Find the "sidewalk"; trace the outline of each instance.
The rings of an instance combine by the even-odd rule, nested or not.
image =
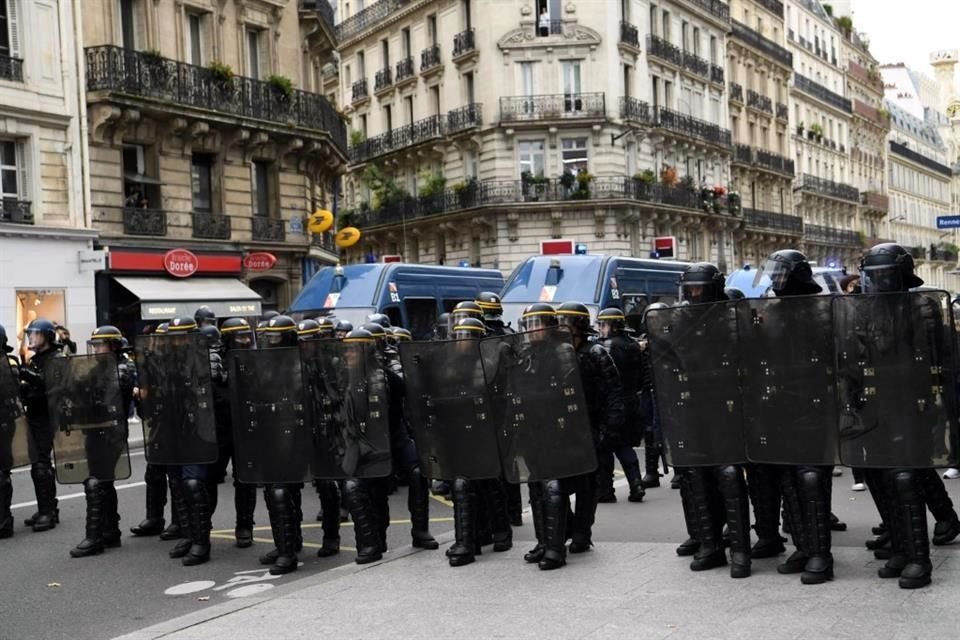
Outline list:
[[[876,577],[877,565],[865,550],[848,547],[835,550],[837,580],[822,586],[801,586],[798,576],[778,576],[775,559],[754,562],[754,577],[733,581],[725,569],[693,574],[686,559],[675,556],[673,543],[600,543],[591,553],[570,558],[567,568],[547,573],[523,562],[522,555],[531,544],[521,541],[507,554],[484,553],[475,564],[456,569],[448,567],[442,552],[393,551],[391,559],[364,567],[349,565],[278,588],[267,598],[248,598],[216,606],[121,637],[125,640],[162,638],[210,640],[246,638],[395,638],[403,640],[461,638],[559,639],[598,638],[654,640],[658,638],[915,638],[948,637],[954,635],[960,571],[960,549],[934,549],[934,584],[924,589],[909,592]]]

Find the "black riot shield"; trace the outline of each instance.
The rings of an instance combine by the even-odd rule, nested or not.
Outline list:
[[[834,298],[834,321],[836,338],[840,413],[839,438],[841,461],[848,466],[882,468],[926,468],[951,466],[957,462],[957,452],[953,449],[957,419],[956,391],[957,361],[949,294],[937,291],[857,295]]]
[[[147,461],[153,464],[166,465],[204,464],[215,462],[218,456],[209,354],[206,339],[198,333],[137,336],[135,344],[141,397],[140,405]]]
[[[503,473],[509,483],[522,483],[569,477],[593,472],[598,465],[576,353],[572,345],[569,332],[561,327],[482,339],[480,345],[485,378],[490,389]]]
[[[126,479],[131,473],[127,444],[127,421],[120,388],[116,354],[85,355],[50,359],[45,366],[46,395],[51,425],[54,432],[54,457],[57,480],[62,484],[78,484],[90,477],[108,481]]]
[[[738,342],[736,309],[730,302],[672,307],[648,312],[645,319],[648,342],[652,361],[657,408],[668,456],[673,466],[686,467],[738,464],[746,461],[746,448],[743,430],[743,414],[738,375]]]
[[[300,483],[310,480],[313,440],[304,405],[304,392],[299,353],[296,348],[277,349],[239,350],[231,352],[228,360],[234,447],[234,467],[238,481],[257,484]]]
[[[798,465],[834,465],[837,460],[837,408],[832,306],[832,298],[826,295],[740,300],[736,306],[739,333],[741,388],[747,456],[751,462]]]
[[[385,477],[392,472],[386,381],[373,344],[346,343],[336,340],[312,340],[299,343],[308,401],[308,408],[314,436],[312,474],[317,479],[369,478]]]
[[[496,478],[500,476],[500,462],[495,428],[482,366],[479,344],[475,339],[454,341],[400,343],[400,353],[406,385],[406,404],[424,477],[449,480],[459,477],[470,479]]]
[[[19,398],[19,382],[16,376],[16,371],[12,366],[7,366],[6,355],[0,352],[0,471],[8,471],[14,468],[29,464],[27,425]]]

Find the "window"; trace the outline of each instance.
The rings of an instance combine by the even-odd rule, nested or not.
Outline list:
[[[260,79],[261,75],[261,54],[260,50],[261,34],[261,30],[251,29],[247,29],[247,72],[250,77],[256,79]]]
[[[121,37],[121,42],[124,49],[135,49],[136,45],[136,0],[119,0]],[[12,5],[16,3],[0,2],[0,7],[7,5]]]
[[[570,138],[562,140],[562,172],[576,174],[580,171],[588,171],[588,160],[587,137],[580,137],[578,138]]]
[[[565,111],[569,112],[582,110],[582,101],[580,97],[581,91],[581,70],[579,61],[562,61],[563,85],[565,100]]]
[[[477,153],[473,150],[466,150],[464,153],[464,170],[466,178],[478,178],[478,160]]]
[[[543,140],[527,140],[518,142],[518,158],[519,168],[521,176],[526,173],[532,176],[543,176],[545,172],[545,168],[544,163],[545,159],[544,150],[545,146]]]
[[[389,42],[386,38],[381,41],[381,48],[382,66],[381,68],[385,69],[389,69],[390,65]]]
[[[405,97],[407,124],[412,124],[414,121],[414,102],[412,96]]]
[[[13,140],[0,140],[0,195],[4,199],[25,200],[27,190],[24,151],[23,144]]]
[[[431,45],[436,46],[438,43],[437,20],[437,16],[433,14],[427,17],[427,26],[428,36]]]
[[[270,162],[260,161],[254,161],[252,165],[252,192],[251,196],[254,216],[269,217],[271,208],[270,172],[271,166]]]
[[[519,65],[520,75],[519,73],[520,83],[520,94],[524,96],[531,96],[535,94],[534,73],[534,63],[530,62],[521,62]]]
[[[407,327],[413,336],[414,340],[429,340],[432,335],[437,316],[437,307],[436,300],[432,298],[416,298],[406,297],[403,302],[407,318]]]
[[[475,101],[475,91],[474,76],[473,72],[468,72],[463,75],[464,81],[464,87],[466,95],[466,104],[473,104]]]
[[[439,85],[432,86],[430,91],[432,99],[433,113],[438,116],[441,114],[441,110],[440,93]]]
[[[389,105],[383,107],[384,125],[384,131],[391,131],[393,127],[392,118],[392,107]]]
[[[213,157],[205,154],[193,154],[191,168],[192,176],[192,195],[194,212],[212,213],[213,209],[213,196],[212,179]]]
[[[204,33],[205,21],[203,14],[191,13],[187,15],[188,37],[188,49],[187,54],[188,62],[197,66],[205,66],[205,61],[204,51],[205,35]]]
[[[135,144],[124,144],[122,148],[124,192],[124,206],[128,208],[158,208],[161,201],[160,184],[157,179],[155,155],[147,150],[144,146]]]
[[[358,78],[362,80],[366,78],[365,61],[365,55],[364,51],[357,51],[357,68]]]
[[[404,58],[412,57],[411,35],[409,27],[402,30],[402,35],[401,37],[403,54]]]

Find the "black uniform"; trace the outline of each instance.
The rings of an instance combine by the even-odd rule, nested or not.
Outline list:
[[[620,377],[623,392],[624,412],[624,427],[622,437],[598,450],[599,462],[597,479],[600,502],[616,502],[613,485],[614,455],[619,460],[630,489],[629,501],[634,502],[641,502],[645,495],[639,461],[633,446],[639,446],[642,440],[644,423],[641,413],[641,397],[644,381],[644,354],[639,344],[622,330],[612,333],[603,343],[613,359]]]

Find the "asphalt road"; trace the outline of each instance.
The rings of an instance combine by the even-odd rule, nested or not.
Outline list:
[[[84,505],[81,486],[60,486],[61,524],[53,531],[33,534],[21,521],[33,512],[33,493],[28,471],[14,472],[14,512],[18,522],[15,537],[0,542],[0,638],[68,638],[75,640],[112,637],[232,599],[248,596],[353,562],[351,525],[345,524],[342,533],[343,550],[339,556],[319,560],[314,553],[322,538],[319,523],[313,520],[320,506],[314,491],[304,490],[305,545],[298,572],[273,578],[257,562],[258,555],[272,547],[266,512],[262,500],[258,500],[256,545],[246,550],[233,547],[232,484],[221,484],[219,507],[214,519],[215,535],[211,562],[197,567],[186,567],[166,556],[173,543],[124,535],[123,546],[92,558],[71,559],[67,551],[83,537]],[[649,490],[643,504],[627,503],[622,478],[618,483],[619,503],[600,505],[593,540],[598,547],[605,542],[678,542],[685,537],[678,495],[665,480],[661,488]],[[835,547],[860,547],[878,518],[867,493],[852,493],[850,472],[834,480],[833,509],[850,526],[847,532],[833,534]],[[132,478],[117,484],[123,531],[143,518],[143,451],[134,451]],[[440,551],[419,553],[422,562],[445,564],[444,543],[452,539],[452,510],[439,499],[431,503],[432,531],[442,539]],[[405,488],[391,498],[392,525],[389,531],[389,543],[394,550],[410,544]],[[532,544],[533,532],[528,515],[524,527],[514,530],[516,545],[524,550]],[[955,502],[960,496],[960,481],[946,481]],[[686,571],[686,559],[677,558],[676,571]],[[776,559],[756,562],[775,564]],[[864,551],[864,563],[872,558]]]

